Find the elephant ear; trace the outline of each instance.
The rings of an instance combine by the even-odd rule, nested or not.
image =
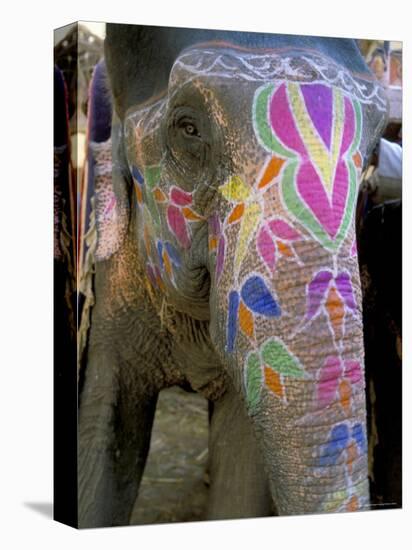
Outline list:
[[[129,214],[129,207],[127,183],[127,165],[123,151],[122,126],[113,108],[111,95],[108,91],[107,86],[108,81],[105,61],[101,60],[97,65],[94,71],[90,85],[88,115],[88,138],[87,149],[86,176],[82,190],[80,236],[80,264],[108,259],[118,250],[125,236],[128,224]]]
[[[90,222],[90,226],[95,226],[95,242],[94,257],[96,261],[106,260],[118,251],[125,237],[129,221],[130,209],[127,175],[127,166],[124,155],[121,125],[114,115],[110,139],[103,142],[90,142],[89,149],[92,163],[89,159],[89,183],[93,188]]]

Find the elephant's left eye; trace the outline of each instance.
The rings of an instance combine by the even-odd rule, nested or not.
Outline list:
[[[186,137],[196,137],[200,138],[201,136],[199,131],[195,124],[191,121],[187,120],[181,120],[178,125],[181,130]]]
[[[193,105],[184,104],[182,98],[177,98],[182,104],[176,105],[171,104],[163,126],[162,139],[162,145],[165,151],[164,160],[168,167],[170,178],[174,178],[182,188],[188,191],[192,191],[194,182],[205,181],[211,181],[211,171],[215,169],[213,161],[214,146],[219,150],[219,131],[214,128],[212,120],[199,100],[199,104],[195,104],[192,96]]]

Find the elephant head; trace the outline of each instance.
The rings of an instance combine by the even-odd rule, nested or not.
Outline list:
[[[380,87],[360,61],[359,54],[343,40],[300,47],[298,37],[280,48],[275,39],[259,49],[229,40],[193,44],[178,53],[163,89],[150,88],[153,93],[136,102],[131,87],[148,87],[143,73],[126,86],[118,81],[113,50],[116,36],[108,32],[106,56],[117,115],[114,127],[114,187],[119,217],[133,228],[136,250],[146,273],[138,283],[148,287],[155,304],[165,302],[176,310],[208,324],[211,344],[242,399],[253,424],[263,454],[272,495],[280,514],[367,509],[369,502],[361,298],[355,231],[355,206],[362,169],[385,123],[386,103]],[[126,64],[131,75],[137,74],[132,64]],[[337,60],[339,47],[347,53]]]

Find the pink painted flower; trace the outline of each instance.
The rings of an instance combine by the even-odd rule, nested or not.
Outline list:
[[[358,253],[357,244],[356,238],[355,238],[352,245],[350,255],[353,256],[357,256]]]
[[[261,225],[256,241],[256,246],[259,254],[270,272],[274,270],[278,257],[282,256],[286,258],[295,258],[296,254],[293,247],[293,242],[297,241],[303,238],[301,234],[296,231],[288,222],[280,218],[275,218]]]
[[[349,99],[342,97],[341,103],[338,102],[337,94],[332,87],[321,84],[288,86],[284,83],[273,96],[270,107],[270,120],[273,129],[284,145],[299,155],[301,160],[296,179],[296,186],[305,206],[309,208],[331,239],[335,238],[342,221],[349,191],[347,166],[343,159],[354,138],[355,132],[355,117],[353,107]],[[317,131],[317,143],[312,145],[305,132],[309,132],[311,126]],[[300,102],[307,119],[293,116],[293,111]],[[342,115],[334,114],[337,102],[342,110]],[[339,141],[333,139],[338,131]]]
[[[234,260],[235,278],[239,273],[242,263],[246,256],[247,252],[255,237],[258,252],[269,269],[274,271],[276,256],[275,246],[272,240],[270,227],[264,227],[264,213],[260,198],[269,188],[278,183],[285,161],[274,155],[267,159],[259,176],[253,186],[248,185],[242,178],[236,175],[232,176],[226,183],[218,188],[223,197],[234,205],[223,223],[227,227],[239,223],[238,241]],[[284,255],[294,255],[287,245],[281,246]],[[287,225],[291,235],[294,230],[285,222],[279,230],[285,230]]]
[[[326,305],[328,293],[332,285],[336,288],[343,305],[350,311],[355,312],[357,307],[355,300],[351,281],[349,273],[345,271],[340,272],[335,278],[330,270],[326,269],[317,272],[312,280],[307,286],[307,311],[306,315],[308,320],[313,319],[322,307]]]
[[[322,409],[328,406],[332,403],[338,401],[345,410],[349,411],[350,409],[353,390],[353,386],[362,382],[362,370],[360,362],[356,360],[343,360],[337,356],[328,356],[323,365],[319,370],[317,376],[316,396],[317,402],[317,406]]]
[[[256,95],[254,109],[257,134],[266,149],[273,152],[285,161],[280,187],[285,205],[306,229],[329,250],[335,251],[345,239],[351,221],[354,207],[353,195],[356,191],[356,179],[362,160],[358,149],[359,145],[362,111],[357,101],[346,96],[339,88],[326,84],[289,82],[278,85],[265,85]]]
[[[106,220],[110,219],[113,215],[115,211],[116,201],[116,197],[112,191],[108,198],[108,200],[103,213],[103,218]]]
[[[169,228],[183,248],[189,248],[191,243],[188,227],[187,223],[182,213],[180,208],[172,204],[167,207],[167,217]]]
[[[181,246],[186,249],[190,248],[191,242],[190,228],[189,223],[203,220],[203,217],[198,214],[190,207],[192,204],[192,193],[186,192],[175,186],[172,186],[169,193],[169,204],[166,212],[169,229],[174,235]]]
[[[170,192],[170,198],[172,203],[178,206],[187,206],[192,204],[192,194],[188,192],[186,192],[175,186],[172,186]]]

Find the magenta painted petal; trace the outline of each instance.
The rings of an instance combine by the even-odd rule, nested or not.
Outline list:
[[[297,176],[297,186],[301,197],[330,236],[334,238],[340,226],[344,213],[348,190],[348,173],[344,162],[339,162],[336,169],[335,177],[332,196],[332,204],[322,183],[312,163],[308,161],[301,164]]]
[[[332,212],[328,196],[324,187],[312,163],[308,161],[301,164],[297,176],[297,184],[298,190],[303,200],[307,205],[324,228],[331,237],[335,236],[338,227]]]
[[[355,238],[352,245],[350,253],[351,256],[356,256],[357,254],[357,243],[356,238]]]
[[[290,241],[294,241],[300,239],[301,235],[290,225],[285,221],[281,219],[274,219],[276,220],[269,221],[268,225],[273,234],[277,237],[284,240]]]
[[[289,97],[289,92],[286,84],[281,84],[273,94],[270,101],[269,112],[270,121],[274,134],[284,146],[298,154],[300,158],[300,163],[296,174],[295,185],[304,205],[308,207],[324,230],[332,240],[337,238],[342,222],[345,213],[349,190],[349,178],[348,169],[344,157],[353,142],[356,128],[355,111],[350,99],[343,96],[343,125],[339,137],[339,151],[335,166],[329,168],[335,173],[329,177],[327,172],[321,174],[315,162],[327,163],[332,160],[324,156],[325,152],[331,148],[332,144],[334,102],[332,97],[337,96],[338,92],[329,86],[322,84],[303,84],[299,85],[307,112],[325,148],[320,156],[313,151],[313,147],[307,148],[302,134],[298,129],[295,122],[296,114],[293,110],[293,105]],[[322,181],[321,177],[326,178],[333,177],[333,181]]]
[[[223,269],[225,254],[225,239],[223,235],[221,235],[219,239],[217,254],[216,259],[216,276],[217,280],[219,279]]]
[[[332,118],[333,109],[332,102],[332,98],[333,90],[330,86],[326,86],[322,84],[302,84],[301,89],[305,102],[308,113],[317,131],[328,149],[330,150],[331,142]]]
[[[350,276],[347,272],[342,272],[338,274],[335,280],[337,289],[343,300],[346,306],[353,311],[357,310],[356,309],[356,303],[354,298],[352,285],[351,281]]]
[[[309,284],[307,288],[307,318],[311,319],[315,316],[321,305],[324,297],[328,288],[330,282],[332,278],[332,272],[324,270],[317,273],[313,279]]]
[[[342,372],[342,364],[339,357],[330,356],[326,359],[318,377],[317,394],[317,399],[320,406],[324,407],[330,404],[335,398]]]
[[[210,216],[208,220],[209,230],[209,234],[213,236],[219,236],[221,232],[221,226],[219,217],[216,213],[211,216]]]
[[[192,194],[184,191],[179,188],[175,186],[173,186],[170,191],[170,196],[171,200],[175,205],[180,206],[187,206],[192,204]]]
[[[359,361],[353,360],[346,360],[344,363],[345,367],[344,372],[344,376],[350,380],[352,384],[359,383],[362,379],[362,371],[361,366]]]
[[[345,96],[344,103],[345,112],[344,119],[344,126],[341,147],[340,152],[340,156],[343,156],[350,146],[354,138],[355,130],[355,119],[354,110],[352,105],[349,99]]]
[[[169,228],[183,248],[189,248],[191,243],[185,219],[183,215],[178,207],[173,205],[169,205],[167,209],[167,217]]]
[[[106,207],[105,208],[104,213],[103,215],[105,219],[108,219],[111,215],[113,210],[116,205],[116,197],[113,192],[112,195]]]
[[[268,230],[263,226],[260,230],[257,236],[256,243],[257,249],[261,257],[268,268],[272,271],[274,270],[276,261],[275,252],[275,246],[272,238]]]
[[[335,173],[335,177],[333,185],[332,202],[332,208],[334,221],[335,225],[339,228],[343,218],[345,211],[349,189],[349,173],[345,162],[341,160],[337,164]]]
[[[290,107],[285,84],[281,84],[274,94],[273,94],[270,106],[270,121],[276,136],[278,136],[285,146],[299,153],[303,156],[307,155],[306,149],[297,130]]]

